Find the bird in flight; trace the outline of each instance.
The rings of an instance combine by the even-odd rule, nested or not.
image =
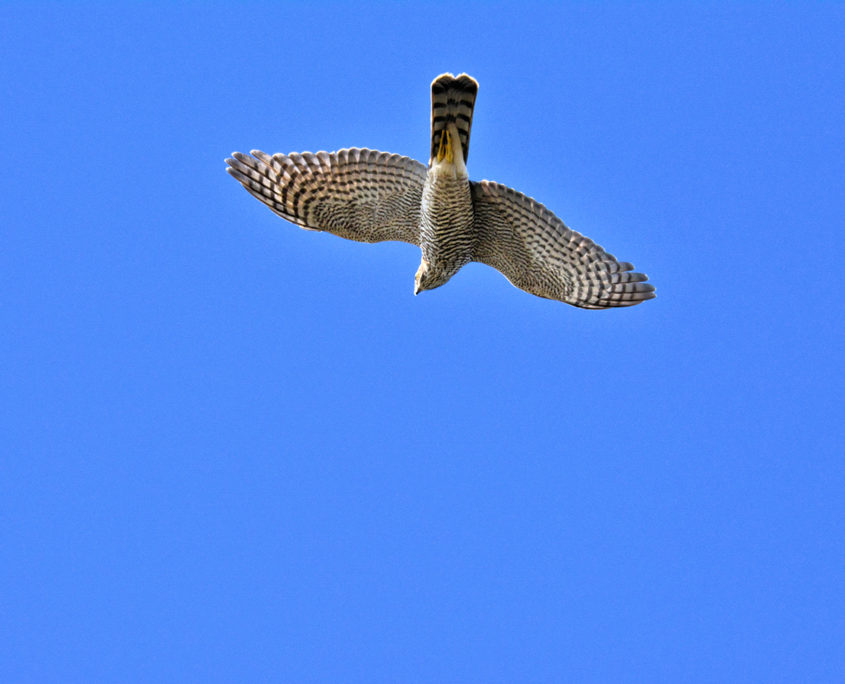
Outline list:
[[[431,151],[428,166],[408,157],[363,148],[270,155],[255,149],[249,155],[237,152],[227,159],[227,171],[251,193],[278,215],[306,229],[327,232],[359,242],[402,241],[419,246],[423,257],[415,278],[414,294],[442,286],[468,262],[481,262],[501,271],[513,285],[535,295],[589,309],[631,306],[655,297],[654,287],[627,262],[621,262],[584,235],[568,228],[556,215],[532,198],[496,182],[469,180],[466,165],[478,82],[466,74],[456,76],[446,73],[432,81]]]

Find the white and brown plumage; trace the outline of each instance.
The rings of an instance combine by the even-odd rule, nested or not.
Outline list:
[[[466,167],[473,110],[478,87],[477,82],[464,73],[457,77],[445,73],[432,82],[431,156],[428,167],[405,156],[355,148],[332,152],[277,154],[271,156],[254,149],[250,155],[235,152],[226,170],[278,215],[307,229],[323,231],[360,242],[403,241],[420,246],[423,257],[415,279],[415,294],[445,284],[464,264],[474,261],[487,264],[502,272],[515,286],[539,296],[590,309],[630,306],[655,297],[653,286],[627,262],[619,262],[591,240],[570,229],[542,204],[512,189],[490,181],[473,182],[468,179]]]

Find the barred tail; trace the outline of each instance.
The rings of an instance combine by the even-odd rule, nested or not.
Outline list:
[[[478,89],[478,82],[467,74],[461,74],[457,77],[447,73],[437,77],[431,84],[432,102],[431,147],[431,159],[436,158],[442,135],[448,124],[454,122],[458,131],[465,164],[467,160],[470,132],[474,105]]]

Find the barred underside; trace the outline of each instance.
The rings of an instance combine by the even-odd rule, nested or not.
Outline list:
[[[419,226],[422,190],[426,177],[426,166],[410,158],[373,150],[351,148],[333,152],[276,154],[272,156],[257,150],[252,151],[252,156],[236,152],[227,161],[228,171],[253,195],[280,216],[307,229],[330,232],[344,238],[365,242],[397,240],[419,245]]]
[[[446,271],[456,271],[470,261],[474,242],[473,211],[469,180],[465,178],[458,178],[446,173],[439,173],[437,167],[429,171],[423,191],[420,233],[420,245],[423,256],[426,260],[441,267]]]
[[[454,122],[457,128],[463,153],[464,163],[467,161],[473,110],[478,89],[478,83],[471,77],[466,74],[462,74],[455,78],[452,74],[443,74],[433,81],[431,87],[432,111],[431,134],[431,158],[436,159],[437,153],[443,133],[449,123]]]
[[[618,261],[590,239],[571,229],[541,204],[519,192],[497,183],[484,181],[471,183],[478,243],[474,251],[474,260],[490,265],[500,271],[516,286],[539,296],[562,301],[579,307],[595,309],[634,305],[654,297],[654,287],[648,282],[645,274],[633,272],[633,264]]]

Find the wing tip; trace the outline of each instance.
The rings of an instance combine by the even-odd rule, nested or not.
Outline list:
[[[612,289],[610,295],[604,299],[610,307],[622,307],[633,306],[652,299],[656,298],[656,288],[651,282],[646,282],[647,274],[632,274],[643,278],[641,281],[634,281],[620,284]]]
[[[614,283],[597,293],[590,295],[577,295],[571,299],[564,299],[565,302],[580,308],[596,310],[601,309],[622,308],[634,306],[646,301],[656,298],[656,288],[651,282],[644,282],[648,279],[646,274],[631,272],[624,272],[629,277]]]

